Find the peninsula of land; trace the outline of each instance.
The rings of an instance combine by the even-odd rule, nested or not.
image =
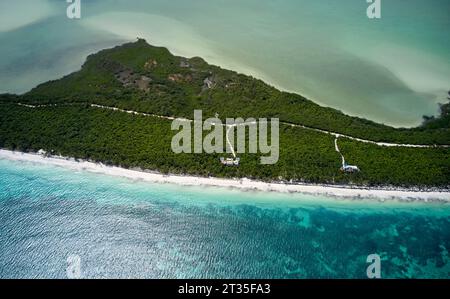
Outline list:
[[[210,65],[199,57],[189,58],[174,56],[166,49],[149,45],[143,39],[90,55],[81,70],[58,80],[47,82],[22,95],[0,94],[0,148],[13,151],[35,153],[41,150],[51,157],[60,156],[126,169],[138,169],[173,175],[181,179],[186,177],[228,179],[237,184],[246,180],[267,184],[262,189],[289,189],[309,185],[321,185],[375,190],[384,189],[427,191],[438,192],[448,198],[450,175],[450,137],[448,105],[444,105],[442,118],[428,120],[419,128],[399,129],[346,115],[334,109],[320,106],[299,95],[280,91],[258,79]],[[193,119],[193,112],[197,109],[202,110],[205,117],[219,116],[223,121],[227,118],[280,118],[280,158],[276,165],[259,165],[260,154],[243,154],[239,156],[239,165],[230,167],[220,162],[223,156],[216,154],[175,154],[171,149],[171,140],[174,134],[170,122],[175,118]],[[346,163],[357,165],[357,172],[342,171],[344,156]]]

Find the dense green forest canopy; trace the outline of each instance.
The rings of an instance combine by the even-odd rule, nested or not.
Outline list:
[[[190,59],[174,56],[165,48],[151,46],[143,40],[101,51],[88,57],[81,70],[61,79],[42,84],[22,96],[4,95],[0,97],[4,101],[17,101],[33,104],[58,103],[93,103],[161,115],[192,118],[194,109],[202,109],[205,116],[212,116],[218,113],[222,119],[241,117],[245,118],[278,117],[282,121],[298,124],[375,141],[416,144],[450,144],[450,129],[447,121],[435,121],[427,125],[411,129],[397,129],[360,118],[348,116],[334,109],[320,106],[297,94],[282,92],[255,78],[207,64],[203,59],[196,57]]]
[[[274,165],[260,165],[260,154],[240,154],[241,162],[240,167],[227,167],[220,164],[219,160],[222,155],[214,154],[174,154],[171,149],[171,140],[174,133],[171,129],[171,121],[155,117],[148,117],[91,107],[87,105],[74,105],[38,108],[34,109],[7,103],[0,103],[0,147],[15,150],[36,152],[43,149],[54,155],[61,155],[129,168],[138,168],[158,171],[167,173],[222,177],[245,177],[267,181],[276,181],[335,184],[354,184],[368,186],[392,186],[428,188],[433,187],[448,188],[450,175],[450,148],[404,148],[382,147],[372,144],[363,143],[347,139],[339,139],[339,148],[350,163],[358,164],[362,172],[350,174],[340,171],[342,157],[334,150],[334,136],[283,124],[280,128],[280,161]]]

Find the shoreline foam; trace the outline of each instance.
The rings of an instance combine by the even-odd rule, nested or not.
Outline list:
[[[212,178],[166,174],[155,172],[148,172],[140,170],[131,170],[113,166],[108,166],[98,163],[83,161],[76,161],[72,158],[62,157],[45,157],[39,154],[16,152],[0,149],[0,159],[5,159],[15,161],[29,162],[62,167],[78,171],[85,171],[130,179],[163,184],[167,183],[188,186],[207,186],[237,189],[243,191],[253,191],[287,193],[297,193],[311,195],[320,195],[341,198],[353,198],[383,201],[388,200],[396,200],[412,202],[419,201],[427,202],[431,201],[450,202],[450,192],[446,191],[423,191],[392,189],[372,189],[359,187],[341,186],[333,186],[306,184],[296,184],[270,183],[245,179],[232,179]]]

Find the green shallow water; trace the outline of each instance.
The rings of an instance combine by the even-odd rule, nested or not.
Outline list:
[[[365,278],[368,254],[378,253],[382,259],[382,276],[386,278],[448,278],[450,273],[448,250],[450,246],[450,205],[441,203],[370,202],[363,200],[341,200],[324,197],[238,191],[218,188],[186,187],[168,184],[155,184],[37,164],[0,160],[0,245],[0,278],[21,277],[66,278],[67,258],[74,255],[81,257],[82,277],[192,278]]]
[[[382,1],[382,20],[369,20],[366,15],[367,1],[355,0],[336,1],[332,0],[285,0],[281,1],[241,0],[131,0],[84,1],[81,20],[71,21],[65,17],[65,2],[43,0],[3,1],[4,9],[0,10],[0,43],[0,92],[23,92],[44,81],[60,77],[79,68],[89,53],[140,37],[146,38],[149,43],[165,46],[177,54],[185,56],[201,56],[211,63],[256,76],[281,88],[301,93],[321,104],[339,109],[347,113],[396,126],[416,126],[422,121],[422,115],[437,114],[439,103],[446,102],[446,94],[450,87],[450,41],[447,36],[450,25],[450,5],[448,0]]]

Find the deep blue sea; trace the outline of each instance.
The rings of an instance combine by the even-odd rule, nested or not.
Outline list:
[[[248,192],[208,187],[188,187],[166,184],[156,184],[38,164],[0,160],[0,278],[66,278],[68,265],[75,256],[78,260],[81,277],[86,278],[366,278],[367,255],[376,254],[381,256],[381,272],[383,278],[450,278],[450,261],[448,253],[450,246],[450,204],[424,203],[374,202],[362,199],[348,200],[300,195]]]

